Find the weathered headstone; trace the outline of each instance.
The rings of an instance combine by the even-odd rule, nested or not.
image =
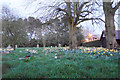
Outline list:
[[[61,44],[58,44],[59,47],[61,47]]]
[[[12,46],[8,45],[7,49],[11,49],[11,47]]]
[[[57,59],[58,57],[57,58],[57,53],[56,53],[54,58]]]
[[[37,44],[37,48],[39,48],[39,44]]]
[[[15,44],[15,48],[18,48],[17,44],[16,46]]]
[[[65,47],[67,47],[66,44]]]

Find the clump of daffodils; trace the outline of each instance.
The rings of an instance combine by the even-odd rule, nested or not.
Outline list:
[[[79,50],[80,48],[83,52],[88,54],[96,56],[94,55],[100,55],[107,56],[105,55],[109,56],[113,56],[117,54],[118,52],[120,54],[118,50],[111,49],[111,50],[105,48],[97,47],[99,48],[95,47],[91,48],[87,47],[80,47]]]
[[[8,49],[4,49],[0,48],[0,53],[8,54],[15,49],[12,48]]]
[[[11,49],[7,49],[7,51],[11,51],[15,49],[12,48]]]
[[[32,50],[26,49],[26,51],[27,51],[34,54],[38,54],[38,51],[36,50]]]
[[[33,53],[38,54],[37,50],[32,50],[31,53]]]

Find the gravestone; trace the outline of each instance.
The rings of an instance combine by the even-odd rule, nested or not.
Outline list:
[[[58,44],[59,47],[61,47],[61,44]]]
[[[65,47],[67,47],[66,44]]]
[[[56,53],[54,58],[57,59],[58,57],[57,58],[57,53]]]
[[[8,45],[7,49],[11,49],[11,47],[12,46]]]
[[[18,48],[17,44],[16,46],[15,44],[15,48]]]
[[[37,44],[37,48],[39,48],[39,44]]]

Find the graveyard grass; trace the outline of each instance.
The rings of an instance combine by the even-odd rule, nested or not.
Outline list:
[[[57,59],[53,58],[55,57],[55,53],[48,53],[47,55],[42,52],[42,49],[44,48],[33,48],[37,50],[38,50],[38,54],[34,55],[31,59],[27,61],[21,60],[18,59],[26,56],[26,54],[25,49],[28,49],[26,48],[17,48],[15,51],[9,54],[3,54],[2,56],[3,72],[2,77],[5,78],[116,78],[120,77],[119,70],[119,66],[118,65],[119,61],[118,59],[110,60],[106,60],[102,58],[97,58],[95,59],[90,56],[90,55],[83,53],[74,53],[76,54],[70,53],[66,55],[62,55],[62,57]],[[58,52],[62,54],[64,52]],[[33,49],[32,47],[31,49]]]

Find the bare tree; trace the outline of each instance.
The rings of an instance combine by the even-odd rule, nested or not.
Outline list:
[[[55,4],[50,5],[52,6],[47,6],[49,13],[48,11],[49,15],[49,17],[47,13],[47,17],[45,14],[44,17],[45,15],[44,19],[45,19],[49,22],[46,24],[49,24],[53,22],[57,19],[60,18],[58,19],[64,20],[64,24],[65,22],[69,28],[69,47],[70,49],[74,49],[77,48],[77,44],[76,31],[76,26],[81,23],[85,21],[97,19],[100,19],[98,18],[93,18],[89,16],[91,15],[93,10],[95,10],[93,6],[92,8],[93,3],[92,0],[88,0],[87,2],[81,1],[83,0],[78,0],[76,1],[74,0],[70,2],[70,0],[67,0],[67,3],[66,1],[62,2],[59,2]],[[40,10],[40,7],[37,11],[36,9],[36,12]]]
[[[106,43],[106,47],[109,49],[114,48],[116,45],[115,46],[116,42],[116,33],[115,29],[114,16],[116,11],[120,5],[120,0],[113,8],[113,2],[115,1],[109,0],[105,1],[107,0],[103,0],[103,8],[105,16],[105,29]]]

